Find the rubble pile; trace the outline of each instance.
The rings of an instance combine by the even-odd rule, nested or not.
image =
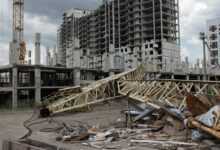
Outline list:
[[[155,148],[171,150],[173,149],[178,150],[187,149],[210,149],[213,147],[218,147],[218,141],[220,138],[220,106],[218,103],[220,99],[218,97],[198,96],[188,95],[186,101],[187,105],[184,110],[181,110],[164,105],[159,107],[160,109],[150,106],[144,103],[137,102],[137,103],[132,100],[128,102],[127,110],[122,111],[124,118],[119,118],[114,125],[107,128],[92,127],[84,124],[70,125],[63,124],[63,128],[59,132],[56,140],[71,143],[80,143],[83,145],[92,147],[98,149],[121,149],[121,143],[124,142],[130,147],[134,147],[137,145],[142,145]],[[209,144],[202,142],[205,140],[210,140]]]

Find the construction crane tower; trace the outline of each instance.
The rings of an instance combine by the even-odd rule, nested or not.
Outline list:
[[[12,31],[13,35],[12,36],[12,40],[10,44],[10,55],[9,53],[10,64],[25,64],[26,47],[26,43],[24,41],[24,0],[13,0],[13,22]]]

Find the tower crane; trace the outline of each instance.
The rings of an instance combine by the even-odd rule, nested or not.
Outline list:
[[[26,62],[25,63],[26,48],[26,44],[24,40],[24,0],[13,0],[13,30],[12,28],[13,33],[12,37],[13,37],[12,41],[10,44],[10,64],[25,64]]]

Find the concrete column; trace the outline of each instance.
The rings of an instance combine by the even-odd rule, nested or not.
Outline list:
[[[35,63],[36,65],[40,65],[41,64],[40,60],[41,62],[41,56],[40,58],[41,54],[41,48],[40,50],[41,42],[41,34],[40,33],[36,33],[35,36]]]
[[[145,80],[150,80],[151,78],[150,77],[150,73],[147,73],[145,76]]]
[[[203,75],[203,77],[202,77],[204,81],[210,80],[209,79],[208,75]]]
[[[118,36],[119,42],[118,40],[119,44],[119,50],[121,47],[121,26],[120,28],[121,22],[120,21],[121,17],[119,16],[121,16],[120,11],[120,0],[117,1],[118,5],[117,8],[118,6]],[[142,11],[141,10],[141,12],[142,12]]]
[[[171,75],[171,76],[172,81],[173,80],[175,79],[174,74]]]
[[[115,8],[114,1],[112,1],[112,28],[113,32],[112,37],[113,35],[113,44],[115,50]]]
[[[200,75],[198,75],[197,78],[197,80],[201,80]]]
[[[109,66],[108,64],[109,68],[108,68],[110,72],[111,69],[115,69],[115,60],[114,62],[115,55],[115,51],[113,46],[111,43],[109,51]]]
[[[81,81],[81,77],[80,68],[74,68],[74,84],[75,86],[80,85]]]
[[[51,58],[50,55],[51,57],[50,53],[50,49],[51,48],[47,47],[46,52],[46,65],[49,66],[50,66],[50,60]]]
[[[109,74],[111,76],[115,75],[116,74],[112,71],[110,71]]]
[[[186,74],[186,80],[189,80],[190,79],[188,74],[187,76]]]
[[[13,89],[12,94],[12,109],[16,109],[18,106],[18,89],[17,91],[18,83],[18,71],[17,67],[16,67],[12,69],[12,85]]]
[[[209,81],[210,80],[210,76],[208,74],[207,76],[207,80]]]
[[[28,64],[31,65],[32,63],[32,51],[30,49],[28,52]]]
[[[40,68],[35,68],[35,102],[36,104],[40,104],[41,102],[41,73]]]

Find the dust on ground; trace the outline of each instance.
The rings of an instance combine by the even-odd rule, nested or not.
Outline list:
[[[76,122],[82,122],[82,123],[101,128],[109,127],[115,123],[118,119],[122,119],[125,117],[121,112],[126,109],[126,102],[120,101],[116,101],[118,102],[113,102],[103,103],[94,107],[90,107],[90,109],[83,112],[75,112],[67,113],[51,117],[56,121],[68,123],[70,124]],[[16,111],[12,112],[10,111],[6,111],[0,112],[0,144],[1,146],[4,139],[8,139],[17,140],[28,132],[23,126],[23,122],[28,119],[32,115],[32,111],[28,110],[23,111]],[[40,132],[41,129],[46,128],[50,126],[48,122],[37,124],[32,126],[33,133],[30,138],[36,140],[57,146],[58,147],[62,147],[67,148],[73,150],[95,150],[95,148],[84,146],[80,143],[67,143],[57,142],[55,138],[56,138],[56,134],[52,132]],[[128,144],[126,140],[116,143],[126,148],[132,149],[136,149],[138,147],[133,147]],[[139,150],[145,149],[145,150],[155,150],[150,148],[148,149],[145,147],[139,148]],[[39,120],[40,123],[43,119]]]

